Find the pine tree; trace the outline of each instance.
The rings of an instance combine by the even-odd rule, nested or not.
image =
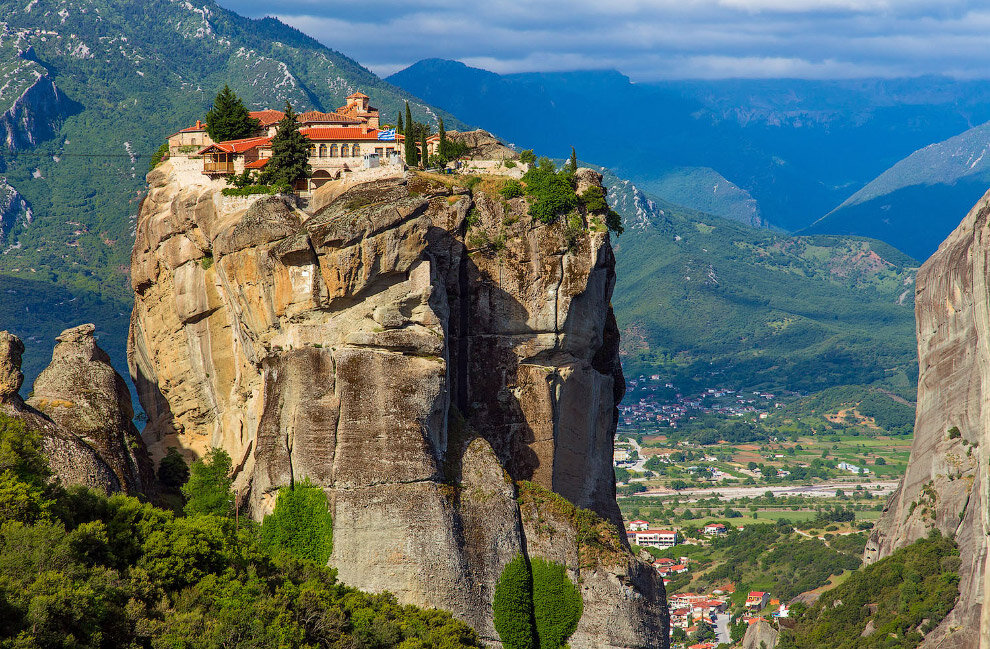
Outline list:
[[[218,142],[249,137],[259,128],[258,120],[251,118],[241,99],[226,84],[215,98],[213,105],[207,115],[207,132],[213,141]]]
[[[404,131],[404,127],[402,113],[400,112],[398,116],[396,130],[398,134],[402,134]]]
[[[405,134],[404,153],[406,164],[411,167],[416,166],[418,162],[418,157],[416,147],[415,138],[416,132],[415,125],[412,119],[410,107],[407,101],[405,107],[406,118],[404,136]]]
[[[279,123],[271,144],[272,155],[265,167],[262,177],[262,181],[268,184],[287,185],[291,187],[296,181],[308,177],[312,171],[308,163],[309,155],[309,142],[301,132],[297,117],[290,103],[286,101],[285,114]]]

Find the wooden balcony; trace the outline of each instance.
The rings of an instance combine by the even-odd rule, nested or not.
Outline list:
[[[203,166],[203,174],[234,174],[234,164],[232,160],[220,161],[205,159]]]

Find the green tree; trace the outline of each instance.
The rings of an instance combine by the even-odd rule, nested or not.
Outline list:
[[[541,158],[538,165],[530,168],[523,177],[523,181],[526,185],[525,192],[535,199],[528,210],[530,215],[545,223],[551,223],[555,221],[562,215],[577,207],[579,200],[565,173],[558,173],[553,162],[546,158]]]
[[[398,116],[397,121],[396,132],[399,134],[403,134],[404,130],[404,125],[402,113],[400,112]]]
[[[532,149],[531,149],[521,151],[519,158],[520,162],[531,165],[536,162],[536,157]]]
[[[418,163],[418,155],[415,142],[416,132],[412,118],[410,107],[408,101],[405,104],[405,110],[406,118],[405,122],[406,126],[404,133],[405,137],[404,142],[404,155],[406,164],[410,167],[415,167]]]
[[[38,434],[28,429],[22,421],[10,418],[0,413],[0,521],[7,520],[30,522],[46,517],[53,505],[54,488],[48,481],[51,475],[40,449],[40,440]]]
[[[203,459],[194,461],[190,469],[190,478],[181,490],[186,499],[185,511],[186,515],[209,514],[219,516],[232,516],[234,511],[234,495],[231,490],[232,480],[230,475],[232,467],[231,457],[222,448],[212,448]]]
[[[531,572],[524,556],[519,553],[504,569],[497,583],[493,604],[493,622],[503,646],[507,649],[535,649],[533,610],[533,585]]]
[[[533,582],[533,593],[534,615],[540,649],[561,649],[576,629],[583,612],[583,604],[580,592],[567,576],[564,566],[535,557],[531,563]]]
[[[169,143],[166,141],[156,150],[151,159],[149,167],[149,171],[154,169],[156,167],[168,157],[169,149]]]
[[[327,564],[332,551],[332,537],[333,523],[324,490],[306,478],[304,482],[280,488],[273,513],[264,518],[260,532],[260,544],[273,553],[285,552],[297,558],[311,561],[321,565]]]
[[[575,148],[572,146],[571,154],[569,159],[570,171],[572,174],[577,171],[578,165]]]
[[[284,116],[277,125],[277,129],[271,143],[272,155],[264,169],[261,180],[266,183],[291,187],[296,181],[310,176],[311,170],[308,162],[309,158],[309,142],[301,132],[299,123],[291,105],[287,100]]]
[[[207,133],[216,142],[245,138],[251,136],[259,127],[258,120],[251,118],[247,109],[240,98],[225,84],[224,88],[217,94],[212,107],[207,114]]]
[[[157,473],[159,481],[166,490],[176,492],[189,480],[189,468],[182,454],[174,447],[170,447],[165,455],[160,462]]]

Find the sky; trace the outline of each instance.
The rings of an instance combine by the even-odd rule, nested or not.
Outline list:
[[[499,73],[600,69],[617,69],[639,82],[689,78],[781,78],[838,79],[942,74],[963,78],[990,78],[990,0],[480,0],[379,0],[367,3],[320,0],[218,0],[222,6],[252,17],[274,16],[354,59],[383,77],[424,58],[448,58]]]

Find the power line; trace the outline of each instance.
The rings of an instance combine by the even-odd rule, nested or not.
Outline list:
[[[0,152],[0,158],[8,157],[27,157],[52,158],[56,157],[60,158],[67,157],[100,158],[124,158],[128,159],[135,158],[152,157],[153,154],[134,153],[133,155],[129,154],[112,154],[90,153],[59,153],[55,154],[49,153],[25,152],[15,152]]]

